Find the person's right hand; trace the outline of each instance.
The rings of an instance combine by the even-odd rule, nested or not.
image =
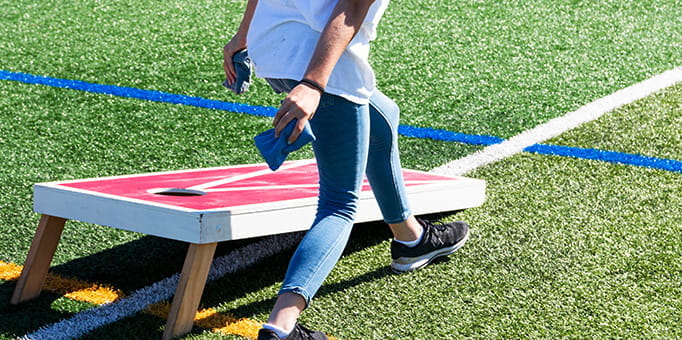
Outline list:
[[[236,72],[232,60],[233,55],[247,47],[246,38],[236,34],[223,48],[224,63],[223,63],[226,79],[229,84],[233,84],[236,80]]]
[[[289,122],[295,119],[298,120],[288,139],[289,144],[294,143],[304,129],[306,122],[312,118],[319,105],[322,94],[317,90],[310,87],[304,84],[299,84],[290,91],[280,107],[273,120],[273,125],[275,129],[275,136],[279,137],[280,132],[287,126]]]

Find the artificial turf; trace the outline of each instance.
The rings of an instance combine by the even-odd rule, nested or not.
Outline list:
[[[465,133],[509,137],[593,100],[673,67],[682,59],[679,18],[681,12],[675,1],[595,1],[591,2],[555,1],[527,3],[517,0],[486,2],[474,0],[452,2],[406,0],[392,2],[379,28],[379,37],[373,46],[372,59],[380,87],[402,107],[404,124],[440,128]],[[7,39],[0,42],[0,54],[3,69],[108,84],[129,86],[262,105],[274,106],[279,99],[259,80],[249,94],[241,97],[227,94],[221,86],[221,49],[237,26],[244,2],[233,0],[191,2],[138,0],[134,1],[44,1],[39,3],[23,1],[3,1],[4,20],[0,20],[0,30]]]
[[[484,206],[466,211],[451,217],[468,221],[474,228],[469,244],[449,260],[413,274],[397,276],[389,274],[386,267],[389,258],[388,241],[345,257],[329,279],[329,287],[343,287],[320,297],[306,316],[306,321],[343,338],[405,339],[462,338],[672,338],[680,336],[679,323],[682,317],[679,307],[682,290],[677,279],[682,275],[682,267],[677,259],[682,255],[679,209],[672,208],[682,203],[679,174],[624,166],[546,156],[522,154],[470,174],[488,181],[488,199]]]
[[[552,144],[591,148],[637,154],[660,158],[678,160],[682,160],[682,129],[678,128],[682,126],[682,84],[677,84],[642,100],[625,106],[602,118],[584,125],[580,129],[562,134],[560,137],[548,142]]]
[[[302,321],[343,339],[529,338],[680,338],[681,306],[681,181],[679,173],[551,156],[520,154],[467,175],[488,180],[488,199],[484,206],[445,217],[463,219],[473,225],[471,241],[456,255],[417,273],[395,276],[387,269],[389,233],[382,224],[357,225],[347,251]],[[673,1],[543,1],[530,4],[516,0],[491,2],[403,0],[390,3],[371,56],[380,88],[402,106],[402,124],[446,129],[457,132],[507,137],[677,65],[682,58],[680,7]],[[31,211],[31,187],[35,182],[260,162],[251,142],[252,136],[269,127],[269,119],[226,112],[0,81],[0,261],[22,264],[38,219]],[[280,100],[258,79],[246,96],[229,95],[221,86],[221,48],[237,25],[244,1],[127,1],[0,0],[3,14],[0,23],[0,69],[106,84],[121,85],[273,107]],[[56,272],[94,282],[105,282],[129,293],[179,271],[186,247],[180,243],[83,223],[69,222],[54,261]],[[677,85],[612,113],[546,143],[624,152],[680,160],[682,86]],[[201,305],[264,322],[285,270],[288,252],[208,285]],[[15,283],[0,281],[0,339],[12,339],[91,306],[50,293],[18,307],[7,304]],[[476,146],[400,137],[404,167],[427,170],[480,149]],[[164,321],[148,314],[142,313],[96,330],[85,338],[140,339],[159,338]],[[187,339],[238,338],[195,327]],[[219,255],[241,245],[229,242],[220,246]],[[296,158],[310,158],[313,153],[307,148],[292,155]]]
[[[682,217],[676,208],[681,202],[679,173],[548,156],[521,154],[468,175],[488,180],[488,200],[484,206],[462,212],[452,217],[468,220],[474,228],[470,243],[453,257],[417,273],[395,276],[388,269],[388,234],[381,224],[359,225],[344,256],[302,320],[341,338],[397,338],[426,339],[433,336],[487,338],[605,337],[610,338],[673,338],[681,335],[676,325],[680,323],[679,300],[682,292],[676,279],[682,274],[678,259],[682,254],[679,228]],[[109,269],[118,276],[145,271],[144,264],[174,253],[181,258],[182,249],[135,260],[118,255],[150,248],[132,246],[130,234],[82,224],[69,228],[57,263],[63,262],[67,272],[88,266],[100,267],[100,276]],[[241,316],[264,321],[286,265],[285,255],[208,285],[202,304]],[[12,314],[13,327],[2,327],[5,334],[26,332],[48,320],[58,320],[81,308],[48,294],[38,301],[19,307],[4,306],[3,311]],[[589,135],[598,140],[627,134],[631,125],[621,124],[602,130],[603,125],[619,116],[637,117],[649,101],[676,102],[674,88],[622,109],[566,135]],[[113,338],[155,338],[164,322],[150,316],[136,315],[95,331],[90,338],[113,334]],[[202,329],[195,329],[187,338],[198,339],[219,337]],[[99,252],[112,247],[111,236],[124,248],[109,255]],[[31,234],[33,223],[26,222],[18,227]],[[17,257],[20,263],[24,252],[20,250],[3,258]],[[160,240],[148,244],[165,247],[174,244]],[[5,282],[2,286],[8,298],[12,284]],[[3,215],[7,226],[17,215]],[[571,139],[559,138],[549,142],[561,144]],[[93,254],[76,265],[74,259]],[[166,267],[166,274],[174,271],[177,264]],[[42,313],[42,318],[28,317],[33,313]]]
[[[32,184],[40,182],[139,173],[163,170],[173,170],[260,162],[252,142],[253,131],[265,130],[269,123],[265,118],[230,119],[236,114],[167,104],[162,104],[10,82],[1,82],[0,87],[0,106],[3,112],[0,128],[3,132],[0,138],[0,155],[5,161],[0,181],[5,189],[1,195],[3,213],[0,219],[6,231],[0,237],[0,242],[8,245],[0,248],[0,258],[20,264],[38,217],[31,212]],[[64,239],[73,240],[72,249],[56,254],[55,264],[91,254],[139,237],[128,233],[101,230],[102,237],[90,227],[67,228]],[[311,151],[304,150],[296,155],[300,157],[312,157]]]

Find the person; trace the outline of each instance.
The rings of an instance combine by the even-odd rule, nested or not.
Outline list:
[[[319,192],[317,212],[313,223],[293,254],[275,304],[267,322],[259,332],[258,340],[285,339],[327,339],[323,333],[302,327],[297,321],[340,257],[351,232],[363,179],[366,174],[384,219],[393,233],[391,269],[396,272],[410,271],[423,267],[437,257],[449,255],[462,246],[468,237],[469,228],[465,222],[438,224],[418,219],[412,214],[407,200],[398,151],[397,136],[399,109],[395,103],[376,89],[374,73],[368,62],[369,44],[376,36],[376,27],[388,4],[388,0],[249,0],[237,32],[224,47],[224,69],[228,84],[234,82],[237,76],[231,58],[237,52],[246,49],[255,67],[256,76],[264,78],[277,93],[287,93],[273,120],[276,135],[293,120],[295,127],[288,140],[294,142],[308,122],[316,138],[313,147],[319,174]]]

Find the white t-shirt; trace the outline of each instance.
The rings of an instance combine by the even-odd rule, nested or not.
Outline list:
[[[257,76],[263,78],[275,78],[299,80],[303,77],[321,32],[327,23],[338,0],[259,0],[247,37],[249,55],[254,63]],[[327,92],[360,104],[366,104],[375,87],[374,73],[368,61],[369,51],[369,42],[376,37],[376,27],[390,0],[376,0],[371,6],[362,26],[341,57],[332,72],[326,88]]]

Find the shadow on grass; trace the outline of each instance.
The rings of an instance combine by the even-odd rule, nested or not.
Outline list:
[[[10,299],[14,290],[15,282],[4,282],[0,284],[0,326],[0,339],[11,339],[25,334],[35,330],[45,325],[53,323],[70,316],[70,313],[56,310],[52,308],[52,303],[61,296],[54,294],[44,293],[39,297],[29,302],[16,305],[10,304]]]
[[[187,243],[149,236],[145,237],[51,268],[52,273],[96,283],[103,283],[128,292],[144,287],[172,275],[181,270],[187,248]],[[207,284],[202,300],[202,305],[213,306],[236,299],[271,286],[281,281],[287,268],[293,248],[252,265],[246,269]],[[15,283],[9,282],[0,285],[0,334],[19,336],[71,316],[71,313],[54,310],[51,304],[60,296],[45,292],[37,299],[13,306],[9,302]],[[159,338],[165,321],[153,316],[139,314],[95,330],[85,338],[137,339]],[[344,254],[351,254],[383,242],[391,237],[390,230],[383,222],[356,224]],[[320,296],[335,293],[356,285],[385,277],[392,274],[388,266],[348,280],[323,286],[318,294]],[[268,313],[274,303],[274,297],[245,305],[230,311],[238,317]],[[254,242],[259,239],[250,239],[219,243],[215,257],[224,255],[235,249]],[[195,327],[190,334],[198,334],[204,331]],[[438,218],[446,215],[438,214],[428,218]]]
[[[125,294],[146,286],[179,272],[182,268],[188,245],[187,243],[150,236],[145,236],[136,240],[50,268],[50,273],[69,278],[74,278],[92,283],[105,284],[120,290]],[[71,316],[74,313],[57,310],[53,302],[62,296],[44,290],[38,298],[16,305],[10,305],[10,300],[16,285],[16,281],[0,283],[0,339],[11,339],[28,333]],[[159,328],[166,322],[156,317],[145,315],[145,328],[139,322],[131,320],[136,318],[125,319],[120,322],[137,324],[129,333],[123,332],[122,338],[160,338]],[[224,255],[234,249],[258,240],[257,239],[221,242],[216,250],[216,257]],[[149,323],[149,319],[159,321]],[[110,338],[111,334],[107,334],[104,338]],[[115,334],[120,333],[120,327]],[[151,330],[155,334],[148,334]]]

